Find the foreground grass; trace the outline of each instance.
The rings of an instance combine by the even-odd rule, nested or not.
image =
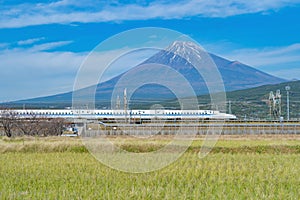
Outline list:
[[[111,169],[103,165],[93,158],[83,147],[79,139],[65,138],[16,138],[12,139],[2,138],[0,142],[0,148],[2,152],[0,156],[0,199],[300,199],[300,158],[299,153],[289,151],[285,152],[281,149],[276,151],[255,152],[260,148],[270,149],[276,147],[289,147],[293,148],[299,146],[299,140],[295,138],[286,140],[282,138],[272,140],[261,138],[247,140],[248,137],[243,139],[223,138],[217,143],[216,148],[236,150],[228,152],[215,150],[203,159],[199,159],[195,150],[201,143],[201,139],[195,141],[190,149],[176,162],[159,171],[141,174],[130,174]],[[133,150],[147,144],[134,140],[128,144]],[[162,138],[150,142],[151,144],[162,145],[170,138]],[[245,151],[245,147],[254,149],[254,151]],[[2,151],[13,147],[20,149]],[[116,137],[111,139],[119,141]]]
[[[102,165],[87,153],[70,153],[8,153],[0,156],[1,167],[0,172],[0,193],[1,199],[216,199],[296,199],[300,199],[299,179],[300,159],[299,155],[239,154],[212,154],[201,160],[194,153],[187,153],[177,162],[160,171],[143,174],[130,174],[117,171]]]

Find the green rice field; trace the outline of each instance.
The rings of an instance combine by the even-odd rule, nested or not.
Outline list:
[[[182,157],[172,164],[160,170],[152,172],[137,174],[121,172],[110,168],[97,161],[84,147],[79,138],[50,137],[46,138],[12,138],[0,137],[0,199],[300,199],[300,136],[294,135],[271,135],[257,136],[222,136],[210,154],[203,159],[199,159],[197,154],[204,138],[196,138],[192,145]],[[146,142],[135,139],[127,139],[128,143],[120,145],[125,149],[136,152],[150,151],[165,144],[170,138],[161,136]],[[117,143],[120,139],[112,136],[111,140]]]

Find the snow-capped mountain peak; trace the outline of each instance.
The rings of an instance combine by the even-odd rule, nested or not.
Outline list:
[[[171,63],[175,61],[178,56],[187,61],[187,63],[191,63],[196,61],[194,60],[201,59],[203,56],[204,58],[205,51],[198,45],[190,41],[174,41],[171,45],[166,48],[166,54],[165,56],[169,57],[169,63]]]

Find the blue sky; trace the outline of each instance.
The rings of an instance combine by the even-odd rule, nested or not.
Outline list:
[[[215,0],[190,0],[172,1],[168,0],[156,1],[114,1],[92,0],[81,1],[71,0],[46,0],[40,1],[0,0],[0,67],[1,71],[0,88],[0,102],[60,93],[72,90],[76,73],[88,53],[101,41],[122,31],[142,27],[159,27],[172,29],[186,34],[194,39],[208,51],[232,60],[237,60],[273,75],[288,79],[300,79],[300,0],[229,0],[225,1]]]

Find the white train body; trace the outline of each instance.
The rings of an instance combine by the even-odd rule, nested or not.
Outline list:
[[[221,113],[220,111],[208,110],[126,110],[128,111],[122,110],[68,110],[64,109],[56,110],[52,110],[14,110],[16,115],[21,118],[26,118],[34,116],[38,117],[53,118],[72,118],[77,119],[75,118],[94,119],[122,119],[126,118],[135,119],[155,119],[153,118],[160,119],[236,119],[236,116],[231,114]]]

